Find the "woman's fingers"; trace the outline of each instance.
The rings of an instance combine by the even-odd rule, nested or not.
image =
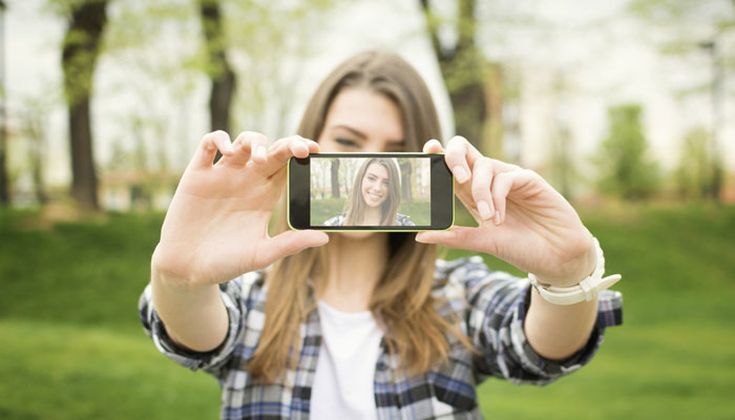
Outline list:
[[[271,238],[266,239],[264,243],[256,248],[254,261],[257,267],[264,267],[286,256],[295,254],[307,248],[322,246],[329,241],[328,235],[324,232],[312,230],[294,231],[290,230],[279,234]]]
[[[262,163],[266,161],[267,157],[267,150],[269,142],[267,138],[264,134],[256,132],[245,132],[242,136],[248,140],[250,147],[250,159],[247,164],[250,166],[257,162]]]
[[[459,136],[455,136],[448,142],[446,150],[445,159],[447,164],[459,183],[463,184],[471,178],[471,168],[476,160],[483,156],[463,137]]]
[[[290,157],[294,156],[305,159],[310,153],[316,153],[320,150],[318,143],[298,136],[292,136],[278,140],[269,148],[268,138],[263,134],[251,131],[242,132],[231,144],[229,136],[225,131],[215,131],[204,136],[189,166],[200,168],[207,168],[212,167],[215,156],[218,150],[223,156],[214,166],[226,166],[239,168],[245,166],[250,167],[267,177],[271,176],[286,165]]]
[[[476,160],[473,167],[472,173],[471,192],[478,214],[483,221],[487,221],[495,215],[495,208],[490,190],[494,175],[493,166],[491,159],[483,157]]]
[[[218,163],[218,165],[222,165],[236,167],[241,167],[247,164],[251,158],[253,150],[260,145],[267,146],[268,140],[264,134],[251,131],[245,131],[240,133],[232,144],[233,152],[231,156],[223,156]]]
[[[507,172],[502,172],[496,175],[493,183],[491,192],[498,214],[496,220],[496,224],[502,223],[505,220],[507,204],[507,198],[511,190],[522,188],[524,186],[538,181],[538,175],[533,171],[526,169],[520,169]]]
[[[291,136],[279,140],[274,143],[267,155],[266,159],[262,161],[256,160],[254,167],[265,176],[270,177],[281,169],[287,164],[289,159],[293,156],[300,158],[305,158],[311,153],[315,153],[319,151],[319,147],[317,143],[311,140],[306,139],[300,136]]]
[[[444,150],[440,142],[436,139],[431,139],[425,143],[423,147],[423,153],[432,154],[444,153],[443,152]]]
[[[456,226],[446,231],[427,231],[419,232],[416,236],[416,241],[423,243],[441,245],[453,248],[484,252],[496,256],[494,238],[490,235],[479,233],[476,227]]]
[[[218,130],[204,135],[195,154],[190,163],[190,167],[201,168],[212,167],[217,150],[224,156],[231,156],[234,152],[229,136],[225,131]]]

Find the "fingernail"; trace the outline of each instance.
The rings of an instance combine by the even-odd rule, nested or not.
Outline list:
[[[459,183],[463,183],[468,179],[469,175],[465,169],[461,166],[457,165],[452,169],[452,173],[453,171],[455,177]]]
[[[495,225],[499,225],[501,222],[501,218],[499,212],[496,212],[494,219],[494,223]]]
[[[483,200],[477,202],[477,206],[480,216],[482,220],[488,220],[491,216],[489,206],[487,202]]]
[[[266,157],[266,150],[264,146],[260,145],[256,147],[255,154],[254,154],[256,158],[263,159],[263,161]]]

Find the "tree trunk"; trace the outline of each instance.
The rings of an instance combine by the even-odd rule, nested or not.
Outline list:
[[[205,37],[209,63],[209,74],[212,83],[209,103],[211,130],[222,130],[229,133],[229,122],[232,99],[236,86],[235,74],[226,58],[226,46],[225,37],[219,2],[218,0],[199,0],[201,21]]]
[[[10,194],[9,194],[7,170],[6,161],[6,145],[5,127],[0,128],[2,132],[0,134],[0,207],[5,207],[9,206],[10,202]]]
[[[340,193],[339,176],[338,178],[339,173],[339,169],[340,163],[339,159],[333,159],[330,167],[331,173],[331,194],[333,198],[340,198]]]
[[[7,165],[7,151],[6,110],[5,94],[0,94],[0,207],[7,207],[10,203],[10,198]],[[0,68],[0,91],[6,92],[5,85],[5,48],[4,44],[0,46],[0,61],[2,68]],[[0,39],[4,39],[5,35],[5,25],[4,16],[6,8],[5,1],[0,0],[0,28],[3,31],[0,34]]]
[[[457,26],[458,39],[455,45],[447,49],[441,42],[438,35],[438,28],[432,15],[429,0],[420,0],[420,4],[424,12],[433,47],[438,59],[442,75],[448,89],[454,117],[456,134],[466,137],[473,144],[483,152],[485,139],[484,126],[488,112],[486,101],[484,73],[484,61],[476,47],[475,39],[476,33],[475,0],[459,0],[459,18]]]
[[[72,8],[70,22],[65,35],[62,54],[62,66],[66,99],[69,107],[69,126],[72,167],[72,195],[84,209],[98,209],[97,180],[93,154],[93,139],[91,130],[90,99],[93,89],[93,81],[94,71],[99,54],[102,34],[107,21],[106,8],[108,0],[98,0],[80,3]]]
[[[405,159],[400,162],[401,191],[401,195],[404,202],[411,202],[413,199],[411,187],[412,187],[412,182],[413,166],[410,160]]]
[[[47,148],[45,138],[45,114],[32,109],[27,113],[26,128],[26,132],[29,140],[28,149],[28,157],[34,194],[38,205],[42,207],[48,202],[48,196],[45,190],[43,179],[43,163]]]
[[[7,148],[5,120],[5,115],[4,103],[3,107],[0,111],[0,117],[2,126],[0,128],[0,207],[8,207],[10,203],[10,198],[8,177],[6,152]]]

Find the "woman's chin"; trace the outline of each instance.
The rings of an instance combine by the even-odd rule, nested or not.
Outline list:
[[[383,204],[385,200],[381,200],[381,201],[374,202],[368,201],[365,202],[365,205],[370,208],[378,208]]]

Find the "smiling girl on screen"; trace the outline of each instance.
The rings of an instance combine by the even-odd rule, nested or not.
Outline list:
[[[140,300],[140,316],[157,349],[179,364],[213,374],[222,386],[221,417],[230,419],[253,418],[330,419],[480,418],[476,387],[490,376],[518,383],[547,384],[587,364],[598,349],[607,326],[621,324],[621,293],[605,290],[618,276],[603,278],[604,260],[599,244],[583,224],[573,207],[537,173],[483,155],[462,137],[453,137],[442,148],[438,120],[428,89],[415,69],[395,54],[370,52],[355,56],[337,67],[321,84],[309,102],[296,135],[270,143],[262,133],[244,132],[233,141],[222,131],[206,134],[180,181],[169,208],[151,264],[151,279]],[[456,226],[447,231],[413,233],[288,231],[270,237],[267,226],[285,188],[287,161],[293,156],[304,158],[315,152],[389,152],[422,150],[427,153],[442,153],[457,182],[455,193],[478,223],[477,227]],[[527,279],[488,269],[482,255],[493,255],[530,274]],[[437,244],[477,252],[481,255],[446,262],[436,258]],[[224,157],[213,164],[218,149]]]
[[[327,226],[411,226],[415,225],[407,215],[399,214],[397,211],[400,205],[401,195],[401,183],[399,167],[395,159],[385,158],[373,158],[364,160],[357,172],[345,206],[345,213],[326,220],[322,225]]]

